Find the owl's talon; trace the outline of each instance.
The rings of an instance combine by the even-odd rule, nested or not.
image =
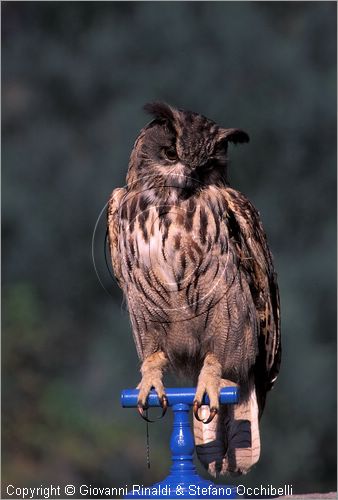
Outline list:
[[[201,402],[200,404],[196,399],[193,404],[193,412],[196,419],[201,422],[205,424],[209,424],[214,418],[217,414],[218,413],[218,409],[215,407],[210,408],[210,412],[209,417],[205,420],[201,418],[200,417],[198,413],[201,406]]]
[[[165,416],[168,406],[168,402],[167,398],[164,394],[160,399],[159,397],[161,408],[162,406],[162,412],[161,416],[153,420],[149,419],[145,412],[148,408],[148,406],[143,404],[141,403],[143,402],[138,402],[137,407],[139,413],[142,418],[146,421],[150,423],[154,423],[157,420],[159,420]]]
[[[160,398],[160,402],[162,409],[162,414],[160,418],[163,418],[165,416],[168,406],[168,401],[166,395],[164,395]]]
[[[199,403],[196,399],[193,404],[193,412],[195,417],[198,421],[203,422],[203,419],[200,418],[198,413],[199,411],[200,406],[201,408],[201,403]]]
[[[138,402],[137,407],[139,413],[142,418],[146,421],[150,423],[154,422],[148,418],[146,414],[145,413],[146,408],[147,410],[147,406],[142,404],[141,402]]]
[[[214,418],[217,414],[218,413],[218,409],[216,407],[212,407],[210,410],[210,413],[208,418],[206,418],[208,419],[202,422],[205,424],[209,424]]]

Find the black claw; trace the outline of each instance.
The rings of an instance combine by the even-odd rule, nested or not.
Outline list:
[[[218,409],[216,407],[212,407],[210,410],[210,412],[209,416],[207,420],[202,423],[207,424],[211,422],[217,414],[218,413]]]
[[[148,418],[145,412],[146,409],[147,411],[147,407],[140,402],[138,402],[137,407],[139,413],[142,418],[146,421],[150,423],[154,422]]]
[[[193,404],[193,412],[195,417],[198,421],[203,422],[203,419],[200,418],[198,413],[200,406],[201,408],[201,403],[196,400],[195,400]]]
[[[162,409],[162,414],[160,418],[163,418],[165,416],[168,406],[168,401],[166,395],[164,395],[160,398],[160,402]]]
[[[211,408],[210,411],[209,417],[205,420],[201,419],[198,413],[201,406],[201,402],[200,404],[196,399],[193,404],[193,412],[196,419],[201,422],[205,424],[209,424],[214,418],[217,414],[218,413],[218,409],[214,407]]]
[[[148,408],[148,406],[144,405],[139,401],[137,405],[137,408],[140,415],[144,420],[150,423],[154,423],[155,421],[160,419],[164,417],[166,413],[168,406],[168,401],[166,395],[163,395],[160,399],[159,397],[161,407],[162,407],[162,415],[154,420],[150,420],[145,412]]]

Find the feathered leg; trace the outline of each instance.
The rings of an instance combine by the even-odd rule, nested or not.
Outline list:
[[[193,420],[195,442],[197,455],[200,461],[210,474],[214,476],[221,472],[223,460],[226,454],[227,448],[226,422],[229,420],[228,411],[228,407],[224,405],[219,407],[219,412],[211,422],[207,424],[196,419]],[[200,407],[200,416],[202,420],[207,419],[209,412],[209,408],[206,404]],[[232,386],[236,386],[236,384],[230,381],[221,378],[220,387]]]
[[[144,415],[143,411],[146,407],[146,403],[149,392],[153,387],[157,393],[163,409],[163,416],[167,407],[167,402],[164,388],[162,380],[163,376],[163,372],[168,363],[168,361],[165,355],[162,351],[158,351],[145,358],[142,364],[141,369],[142,378],[141,381],[137,387],[139,389],[138,406],[140,414],[143,418],[147,419]]]
[[[199,412],[204,394],[207,393],[210,401],[210,413],[206,420],[202,419],[206,424],[212,421],[218,412],[219,406],[219,394],[222,369],[220,362],[214,354],[209,353],[205,357],[203,365],[199,375],[195,397],[194,406],[194,413],[197,420],[200,420]]]
[[[218,414],[211,423],[205,424],[194,419],[194,432],[197,456],[208,472],[214,476],[218,474],[245,474],[258,461],[260,453],[260,439],[258,421],[258,409],[255,388],[252,388],[248,400],[240,404],[234,405],[221,406]],[[207,406],[202,406],[200,410],[200,417],[207,416],[209,411]],[[222,379],[220,385],[223,387],[236,384]]]

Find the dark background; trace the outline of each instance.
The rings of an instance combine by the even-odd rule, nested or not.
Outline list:
[[[62,485],[122,486],[134,483],[150,485],[168,472],[170,416],[151,427],[151,471],[145,467],[145,425],[133,410],[119,408],[120,389],[135,386],[139,380],[139,366],[121,294],[103,264],[104,214],[100,220],[93,248],[101,278],[110,295],[100,285],[93,269],[91,250],[93,231],[99,215],[114,187],[123,186],[130,152],[139,129],[150,119],[141,112],[144,102],[157,99],[204,114],[226,127],[241,127],[250,133],[251,143],[231,150],[231,185],[245,193],[259,209],[269,239],[279,277],[282,306],[283,360],[280,377],[270,397],[261,423],[262,453],[259,464],[244,478],[235,479],[236,484],[281,486],[292,483],[294,492],[327,491],[336,487],[336,48],[336,2],[2,2],[2,258],[2,377],[2,483],[19,486]]]

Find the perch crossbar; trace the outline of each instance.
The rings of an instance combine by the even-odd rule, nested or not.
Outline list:
[[[193,461],[195,446],[190,424],[189,413],[195,398],[196,388],[166,388],[166,394],[168,402],[168,406],[172,408],[174,418],[170,444],[172,463],[170,474],[162,481],[147,487],[133,487],[125,498],[179,498],[183,499],[204,498],[236,498],[236,488],[230,486],[215,484],[198,475]],[[219,404],[237,404],[239,396],[239,391],[237,387],[231,386],[220,389]],[[136,408],[138,400],[138,389],[128,389],[121,392],[121,405],[125,408]],[[161,407],[160,401],[156,393],[153,389],[148,396],[147,407]],[[203,404],[209,404],[208,396],[204,395]]]

